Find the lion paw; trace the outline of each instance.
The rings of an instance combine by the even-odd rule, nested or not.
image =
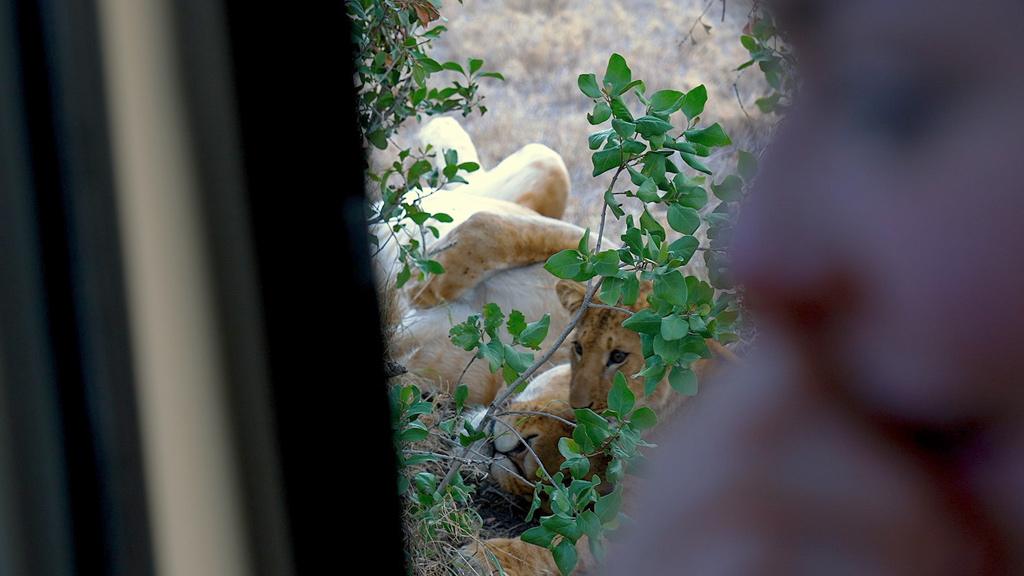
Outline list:
[[[468,568],[470,574],[491,575],[505,574],[507,576],[553,576],[559,573],[550,553],[547,549],[527,543],[519,539],[501,538],[493,538],[485,541],[468,544],[461,549],[461,555]]]

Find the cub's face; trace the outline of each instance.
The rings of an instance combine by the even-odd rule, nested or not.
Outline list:
[[[533,487],[522,480],[536,481],[539,466],[531,450],[540,458],[549,473],[555,474],[563,459],[558,450],[558,439],[572,434],[572,428],[567,424],[546,416],[509,414],[498,419],[494,427],[495,438],[493,443],[495,460],[491,463],[490,474],[504,490],[513,494],[528,495],[533,493]],[[519,410],[532,409],[571,418],[573,414],[562,401],[563,409],[558,410],[550,406],[518,406]],[[516,403],[509,408],[516,411]],[[525,446],[523,440],[530,445],[530,449]]]
[[[643,395],[643,379],[631,377],[644,369],[644,361],[640,339],[637,333],[621,326],[627,318],[627,313],[609,309],[591,308],[586,312],[577,325],[571,352],[571,364],[572,374],[569,401],[573,408],[588,408],[599,412],[607,407],[607,397],[617,372],[621,372],[635,395],[639,398]],[[556,286],[561,303],[572,313],[582,304],[585,290],[581,283],[561,281]]]

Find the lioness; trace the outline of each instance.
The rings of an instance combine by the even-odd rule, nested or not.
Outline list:
[[[428,233],[423,240],[431,258],[441,263],[446,272],[421,281],[412,280],[401,289],[394,289],[398,250],[397,242],[388,226],[378,224],[371,228],[382,247],[374,257],[378,286],[386,309],[385,320],[390,329],[389,349],[394,360],[412,372],[433,381],[439,389],[451,391],[460,378],[469,386],[469,404],[489,403],[504,383],[500,372],[492,375],[485,362],[475,362],[463,373],[472,355],[455,348],[448,340],[449,327],[480,311],[485,303],[496,302],[506,314],[515,308],[532,321],[551,313],[549,336],[541,345],[546,349],[568,322],[569,312],[559,304],[554,287],[556,279],[542,268],[542,263],[558,250],[576,247],[585,230],[561,220],[570,186],[566,167],[557,153],[541,144],[528,144],[490,170],[480,170],[469,175],[467,184],[423,192],[421,208],[431,213],[444,212],[453,218],[449,223],[431,221],[440,232],[437,239]],[[444,117],[432,120],[420,132],[421,143],[441,152],[456,149],[460,162],[479,158],[469,136],[454,119]],[[569,360],[567,344],[552,357],[552,365]]]

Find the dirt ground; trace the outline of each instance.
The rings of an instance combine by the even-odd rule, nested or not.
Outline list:
[[[738,74],[734,69],[748,57],[738,40],[749,13],[749,1],[728,0],[723,13],[722,0],[465,0],[464,4],[447,0],[442,11],[448,31],[435,45],[433,55],[439,60],[465,60],[471,56],[485,59],[485,69],[501,71],[508,81],[484,80],[481,87],[488,113],[459,119],[473,138],[486,168],[528,143],[540,142],[559,152],[569,168],[573,188],[565,219],[584,226],[597,227],[602,195],[611,173],[593,179],[587,137],[593,130],[585,118],[592,104],[577,88],[577,75],[588,72],[602,74],[610,53],[621,52],[633,69],[633,77],[646,80],[649,93],[665,87],[686,90],[705,83],[710,97],[704,116],[706,123],[720,121],[739,148],[756,149],[766,138],[771,119],[761,114],[752,102],[767,90],[756,68]],[[718,152],[708,163],[715,172],[733,166],[735,147]],[[396,140],[410,144],[419,127],[414,121],[408,123]]]

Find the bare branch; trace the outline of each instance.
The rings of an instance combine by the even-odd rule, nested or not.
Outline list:
[[[574,428],[576,427],[576,423],[573,422],[561,417],[550,413],[538,411],[516,410],[510,410],[494,414],[498,417],[506,415],[530,415],[546,417],[554,419]]]

